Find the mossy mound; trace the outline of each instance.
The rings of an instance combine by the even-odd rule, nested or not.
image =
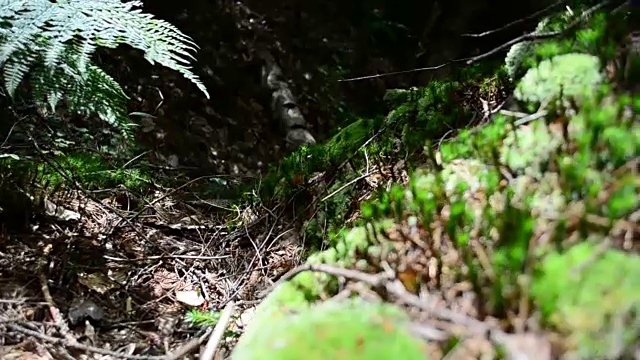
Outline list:
[[[618,358],[625,355],[622,351],[640,340],[640,275],[640,257],[615,250],[603,250],[595,245],[585,242],[572,247],[564,253],[553,253],[547,256],[542,265],[540,274],[533,284],[532,289],[533,297],[549,322],[569,335],[567,344],[578,358]]]
[[[562,99],[562,105],[569,106],[571,101],[580,101],[603,82],[603,78],[598,57],[587,54],[574,53],[559,55],[541,62],[536,68],[528,70],[516,89],[515,96],[518,100],[534,104],[550,103],[555,104]]]
[[[259,306],[253,321],[247,332],[260,331],[262,324],[271,321],[271,319],[283,316],[294,310],[305,308],[331,291],[336,279],[332,276],[324,273],[307,271],[298,274],[290,280],[276,287]],[[393,221],[382,221],[377,223],[344,231],[337,236],[332,246],[326,250],[310,255],[307,259],[306,264],[328,264],[348,267],[356,265],[357,254],[362,254],[375,250],[370,241],[373,236],[373,229],[379,232],[392,225]]]
[[[268,359],[272,360],[325,359],[363,360],[388,359],[425,360],[425,350],[421,342],[413,337],[404,327],[408,320],[401,310],[389,305],[368,303],[360,301],[337,302],[329,301],[316,306],[300,309],[297,312],[262,324],[260,330],[243,337],[232,354],[232,360],[247,360]]]

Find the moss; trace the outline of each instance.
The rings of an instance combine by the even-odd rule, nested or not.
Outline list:
[[[79,153],[72,154],[63,154],[52,158],[50,162],[56,166],[54,167],[47,163],[25,159],[0,159],[0,167],[17,176],[26,173],[33,173],[42,184],[46,184],[51,187],[57,187],[67,182],[68,178],[75,181],[86,190],[110,188],[123,186],[132,191],[141,191],[148,188],[150,183],[150,177],[143,169],[115,167],[108,163],[101,157],[95,154]],[[64,177],[60,172],[64,173]]]
[[[402,359],[425,359],[425,349],[422,343],[411,335],[405,328],[407,320],[402,311],[390,305],[366,303],[361,301],[350,301],[343,303],[331,301],[313,307],[301,309],[296,313],[262,323],[259,331],[244,336],[234,350],[232,356],[233,360],[271,359],[275,360],[300,359],[303,355],[304,359],[343,359],[347,360]]]
[[[640,257],[626,254],[616,250],[599,251],[597,246],[586,241],[572,247],[564,253],[553,253],[547,256],[542,263],[540,273],[532,284],[532,296],[548,321],[569,335],[569,342],[575,354],[581,358],[616,358],[620,356],[623,349],[637,342],[640,337],[640,319],[637,314],[640,309],[640,277],[633,275],[640,273]]]
[[[595,56],[586,54],[572,53],[557,56],[551,59],[542,61],[536,68],[528,70],[516,88],[515,97],[519,100],[536,105],[543,103],[549,103],[567,107],[574,101],[581,102],[587,96],[599,85],[603,82],[603,78],[600,67],[600,60]]]
[[[352,155],[367,140],[375,133],[377,122],[373,119],[359,119],[343,128],[323,145],[327,157],[333,163],[337,163],[346,160],[346,156]]]
[[[543,123],[536,122],[527,126],[523,126],[516,132],[510,132],[506,137],[502,145],[500,161],[518,174],[522,174],[536,178],[540,178],[543,174],[552,158],[564,141],[562,132],[549,127]]]
[[[528,57],[533,56],[535,45],[532,41],[523,41],[512,46],[509,50],[505,58],[505,65],[506,71],[511,81],[517,81],[527,70],[525,63]],[[533,34],[543,33],[549,22],[550,19],[546,18],[539,22],[536,28],[533,32]]]

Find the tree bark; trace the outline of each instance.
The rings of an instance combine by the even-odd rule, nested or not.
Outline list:
[[[260,56],[264,62],[262,69],[262,86],[271,92],[271,109],[273,118],[280,123],[286,133],[286,145],[289,150],[294,150],[303,145],[312,145],[316,143],[315,139],[310,133],[305,119],[297,104],[294,96],[289,86],[283,79],[283,74],[281,69],[271,54],[264,50],[260,52]]]

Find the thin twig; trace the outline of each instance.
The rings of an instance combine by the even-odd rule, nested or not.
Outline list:
[[[542,111],[538,112],[527,116],[517,120],[514,123],[515,126],[520,126],[536,120],[545,117],[548,113],[547,109]]]
[[[191,352],[203,343],[212,333],[211,329],[209,327],[203,335],[193,339],[183,345],[174,351],[166,355],[165,360],[176,360],[181,358],[187,354]]]
[[[24,119],[25,118],[21,118],[14,123],[9,130],[5,139],[1,145],[0,143],[0,148],[3,148],[8,141],[14,129],[18,124],[18,123]]]
[[[558,6],[559,6],[566,2],[564,0],[560,0],[555,3],[550,5],[545,8],[534,13],[528,16],[511,22],[498,28],[480,33],[470,34],[463,34],[460,36],[467,37],[472,37],[477,38],[482,37],[498,32],[503,31],[510,27],[527,21],[531,19],[536,18],[540,15]]]
[[[364,76],[351,78],[343,79],[338,80],[338,82],[348,82],[364,80],[384,77],[389,76],[405,74],[419,72],[423,71],[436,70],[457,62],[460,62],[472,59],[474,58],[463,58],[461,59],[457,59],[435,66],[425,67],[408,70],[399,71],[380,74]]]
[[[364,282],[375,287],[382,285],[383,278],[379,275],[373,275],[364,273],[354,270],[345,269],[325,264],[304,264],[290,270],[282,276],[266,291],[260,293],[260,295],[266,295],[270,293],[283,283],[292,279],[297,275],[305,271],[320,272]]]
[[[236,302],[232,301],[227,304],[222,313],[204,350],[199,360],[211,360],[214,356],[219,344],[230,321],[235,309],[235,303]]]
[[[269,293],[278,287],[278,286],[291,279],[301,272],[309,271],[320,272],[366,283],[375,288],[384,287],[387,292],[395,296],[404,304],[411,305],[439,318],[454,323],[465,326],[471,330],[475,335],[485,335],[489,332],[493,333],[497,332],[501,334],[501,330],[491,325],[473,318],[459,314],[452,310],[444,308],[435,308],[431,305],[425,302],[417,296],[406,291],[403,284],[398,280],[394,279],[394,274],[387,272],[374,275],[355,270],[342,268],[325,264],[304,264],[291,270],[281,277],[269,290]]]
[[[229,258],[233,255],[208,256],[188,255],[168,255],[148,256],[140,258],[131,259],[125,258],[121,258],[104,255],[103,257],[108,260],[116,261],[121,262],[139,262],[151,260],[177,259],[205,260],[216,260],[220,259]]]
[[[321,199],[321,202],[326,200],[332,197],[343,190],[347,187],[357,182],[358,181],[363,179],[375,173],[377,171],[371,171],[373,172],[368,172],[350,181],[339,188],[328,195]]]
[[[600,9],[609,3],[609,0],[605,0],[583,12],[579,17],[568,25],[563,30],[541,33],[537,34],[533,32],[520,36],[505,43],[489,51],[477,56],[473,57],[466,62],[467,65],[477,62],[514,45],[521,42],[548,39],[557,37],[565,34],[575,27],[583,20],[596,11]]]
[[[16,324],[6,324],[5,326],[13,331],[17,332],[40,339],[52,344],[89,352],[121,358],[133,360],[166,360],[166,356],[150,356],[128,355],[109,350],[86,345],[76,342],[70,342],[64,339],[50,336],[28,329]]]

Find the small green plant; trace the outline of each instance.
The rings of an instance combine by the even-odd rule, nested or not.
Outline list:
[[[218,322],[220,318],[220,312],[203,311],[195,309],[190,309],[185,316],[186,321],[193,325],[200,326],[215,326]]]
[[[143,169],[129,168],[114,168],[102,159],[99,155],[86,153],[80,153],[66,155],[62,154],[51,158],[48,163],[38,160],[20,159],[16,160],[11,158],[0,159],[0,166],[6,173],[13,174],[14,179],[23,176],[38,182],[40,186],[45,186],[49,189],[59,188],[63,185],[70,186],[69,180],[75,181],[80,186],[87,190],[115,188],[119,186],[123,186],[131,191],[142,193],[151,186],[150,176]]]

